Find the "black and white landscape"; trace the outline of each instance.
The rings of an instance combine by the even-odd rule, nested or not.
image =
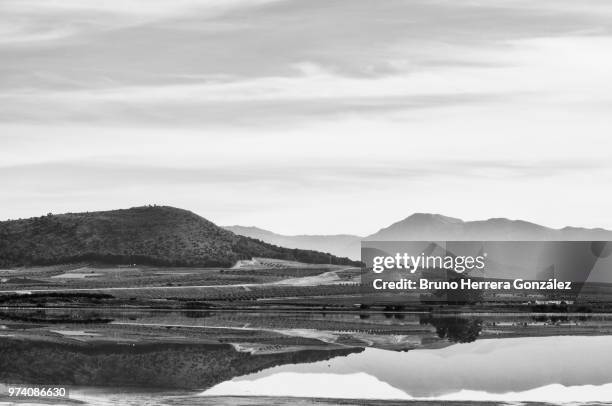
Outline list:
[[[612,343],[612,284],[608,276],[580,280],[579,294],[552,295],[539,292],[479,292],[444,302],[434,300],[438,292],[405,294],[401,301],[391,295],[368,293],[361,288],[361,262],[314,250],[287,248],[233,233],[189,211],[172,207],[151,205],[111,211],[57,214],[0,222],[0,373],[4,394],[0,401],[12,402],[5,392],[15,385],[46,385],[68,387],[70,396],[59,401],[95,404],[283,404],[344,404],[354,398],[361,405],[426,401],[431,404],[526,401],[550,403],[606,400],[610,389],[608,346]],[[384,239],[387,231],[395,238],[414,236],[472,238],[501,237],[531,241],[605,236],[606,230],[549,229],[528,223],[494,220],[473,224],[437,215],[415,214],[370,237]],[[513,264],[490,263],[490,272],[498,267],[537,280],[542,275],[520,256]],[[338,237],[318,237],[320,244]],[[37,398],[36,404],[57,401]],[[504,379],[510,372],[521,379]]]
[[[611,202],[612,4],[607,0],[110,0],[0,0],[0,404],[135,405],[385,405],[612,404],[612,269],[607,268],[612,230]],[[536,267],[524,244],[578,241],[594,264],[570,292],[477,290],[467,295],[451,295],[438,287],[399,295],[363,290],[361,246],[383,241],[446,241],[515,242],[510,261],[488,258],[488,274],[434,268],[430,277],[437,282],[471,277],[476,283],[505,282],[520,277],[535,283],[577,273],[571,260],[559,267]],[[66,388],[62,396],[34,395],[34,388]],[[11,396],[17,386],[26,390],[25,396]]]
[[[291,248],[309,249],[327,252],[340,256],[359,260],[361,253],[361,241],[444,241],[448,240],[467,241],[612,241],[612,231],[599,228],[591,229],[567,226],[560,229],[555,229],[524,221],[499,218],[477,221],[466,221],[437,214],[421,213],[415,213],[370,235],[362,237],[344,234],[334,235],[298,235],[292,236],[282,235],[255,227],[233,226],[223,227],[236,234],[261,240],[269,243]]]

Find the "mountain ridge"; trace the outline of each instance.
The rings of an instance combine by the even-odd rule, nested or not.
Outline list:
[[[501,217],[490,218],[485,220],[466,221],[436,214],[416,213],[375,232],[363,239],[368,240],[475,240],[509,240],[596,240],[601,239],[608,240],[612,239],[612,231],[601,228],[592,229],[567,226],[559,229],[551,228],[523,220],[514,220]]]
[[[461,219],[433,213],[415,213],[403,219],[364,237],[349,234],[323,235],[285,235],[257,227],[231,226],[223,227],[236,233],[272,243],[283,241],[281,245],[299,248],[310,248],[340,255],[355,259],[360,259],[360,240],[439,240],[443,241],[450,240],[564,240],[612,240],[612,231],[601,228],[588,228],[568,226],[557,229],[544,226],[524,220],[516,220],[500,217],[496,217],[483,220],[465,221]]]
[[[314,250],[319,251],[320,247],[325,252],[329,252],[342,257],[355,258],[359,259],[360,243],[362,237],[349,234],[321,235],[311,235],[307,234],[297,235],[286,235],[280,234],[254,226],[243,226],[235,225],[222,227],[237,234],[261,240],[273,244],[291,248],[297,248]]]

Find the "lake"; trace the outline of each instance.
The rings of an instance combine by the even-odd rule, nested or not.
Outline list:
[[[437,316],[410,313],[280,312],[160,311],[80,309],[6,309],[0,310],[0,382],[27,385],[61,385],[69,388],[70,398],[62,401],[99,405],[132,404],[166,405],[183,404],[329,404],[387,404],[428,402],[427,404],[522,401],[564,403],[612,402],[612,317],[607,315],[518,314]],[[0,396],[0,402],[8,403],[11,399]],[[345,399],[359,399],[358,403],[351,403]]]

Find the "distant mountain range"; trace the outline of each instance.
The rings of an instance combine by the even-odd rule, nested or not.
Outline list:
[[[0,267],[11,267],[27,265],[46,265],[86,261],[122,264],[142,264],[172,266],[231,266],[239,260],[260,257],[293,260],[308,263],[345,264],[358,265],[355,261],[320,252],[281,247],[230,232],[189,211],[165,206],[145,206],[121,210],[79,213],[71,213],[0,222]]]
[[[443,241],[452,240],[475,241],[502,241],[591,240],[612,240],[612,231],[599,228],[592,229],[572,227],[567,227],[560,229],[554,229],[521,220],[511,220],[503,218],[495,218],[477,221],[468,221],[436,214],[416,213],[404,219],[388,226],[371,235],[363,237],[352,235],[305,235],[291,236],[276,234],[272,232],[254,227],[231,226],[225,228],[235,233],[271,243],[293,248],[309,249],[326,252],[355,259],[360,259],[360,240],[385,241],[403,240],[412,241]]]
[[[231,226],[227,226],[223,228],[236,234],[264,241],[268,243],[289,248],[295,248],[319,251],[333,253],[334,255],[356,259],[360,259],[360,244],[362,237],[354,235],[343,234],[339,235],[300,235],[290,236],[278,234],[273,232],[255,227]]]

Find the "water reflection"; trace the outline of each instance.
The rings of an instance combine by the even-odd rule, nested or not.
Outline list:
[[[130,343],[103,343],[99,342],[77,343],[51,342],[47,340],[27,341],[3,338],[0,354],[0,382],[27,383],[33,384],[128,387],[204,389],[227,379],[283,364],[297,364],[325,360],[333,357],[361,351],[357,348],[346,348],[296,351],[253,355],[249,353],[236,351],[230,344]]]
[[[380,398],[388,399],[437,398],[451,399],[470,398],[465,394],[471,394],[471,400],[502,398],[501,394],[514,393],[514,398],[521,400],[535,400],[544,393],[550,394],[550,385],[560,392],[555,396],[548,399],[552,401],[565,394],[581,394],[581,400],[612,401],[612,371],[609,367],[612,362],[612,353],[608,350],[612,344],[612,337],[535,337],[480,340],[433,350],[420,350],[400,353],[370,348],[361,353],[335,358],[329,361],[298,365],[286,365],[230,380],[206,391],[204,395],[248,395],[290,396],[286,388],[294,388],[295,396],[318,396],[320,389],[309,384],[325,379],[334,388],[333,395],[339,397],[351,397],[355,390],[367,382],[372,391]],[[591,396],[585,396],[584,385],[590,385]],[[398,397],[398,389],[403,394]]]
[[[384,314],[361,309],[359,313],[321,312],[221,312],[210,310],[152,311],[99,309],[95,310],[67,309],[0,309],[0,382],[13,382],[107,387],[110,392],[119,387],[134,387],[199,390],[209,388],[207,395],[321,396],[408,399],[416,398],[494,400],[498,395],[533,400],[553,390],[571,396],[583,396],[583,385],[594,385],[592,392],[609,399],[605,391],[612,378],[609,366],[612,362],[612,335],[612,317],[604,315],[532,314],[439,316],[410,313],[391,307]]]
[[[459,343],[468,343],[476,340],[482,331],[482,320],[475,318],[447,317],[436,317],[426,316],[421,319],[421,324],[430,324],[436,328],[436,332],[439,338],[446,339],[452,342]]]
[[[11,309],[0,310],[0,320],[5,320],[36,323],[46,323],[59,324],[63,323],[78,324],[92,324],[111,323],[113,319],[97,311],[86,311],[75,309],[63,309],[59,310],[39,309],[23,309],[19,310]]]

